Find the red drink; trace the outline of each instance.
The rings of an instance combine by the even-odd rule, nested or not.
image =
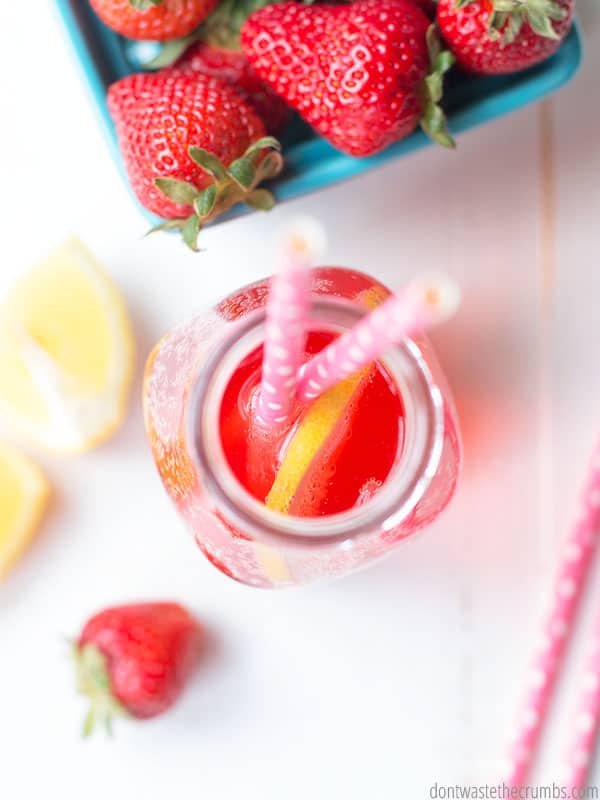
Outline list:
[[[264,281],[234,293],[210,313],[172,331],[159,343],[148,363],[144,392],[146,425],[157,467],[168,492],[207,558],[225,574],[251,585],[271,587],[295,584],[352,571],[381,556],[436,518],[453,494],[460,461],[460,449],[452,403],[428,341],[408,341],[309,404],[298,403],[285,430],[278,434],[258,432],[250,422],[252,401],[261,376],[264,307],[269,283]],[[326,268],[314,270],[314,318],[306,346],[307,359],[390,293],[367,275],[343,269]]]
[[[351,412],[343,416],[326,438],[321,449],[325,454],[317,457],[312,467],[316,474],[310,487],[315,495],[309,499],[298,492],[295,513],[300,516],[318,516],[339,513],[365,501],[384,483],[402,446],[403,416],[402,402],[397,388],[388,372],[377,362],[364,378]],[[261,441],[257,443],[255,457],[261,460],[259,481],[249,468],[249,444],[252,440],[251,429],[251,400],[260,383],[263,347],[258,347],[238,367],[225,390],[220,416],[221,437],[226,458],[235,475],[251,494],[264,503],[289,439],[298,431],[309,406],[298,403],[290,422],[278,437],[279,446],[274,447],[269,439],[261,448]],[[310,331],[305,351],[307,359],[321,350],[336,337],[329,331]]]

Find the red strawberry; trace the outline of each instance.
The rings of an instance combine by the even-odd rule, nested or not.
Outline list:
[[[118,33],[131,39],[164,41],[188,35],[203,22],[217,4],[218,0],[90,0],[91,5],[103,22]]]
[[[245,101],[254,108],[264,123],[267,131],[271,133],[278,133],[290,119],[291,111],[284,101],[276,95],[271,90],[258,76],[242,52],[234,50],[215,47],[203,42],[197,42],[191,46],[176,64],[177,68],[190,73],[201,73],[216,78],[235,87]]]
[[[349,5],[309,6],[288,2],[268,6],[253,13],[242,26],[242,47],[259,76],[338,149],[355,156],[369,156],[410,133],[420,121],[429,134],[446,146],[454,145],[445,128],[443,115],[437,103],[441,96],[442,74],[452,65],[452,56],[437,47],[433,27],[423,11],[411,0],[360,0]],[[433,68],[429,78],[430,60]]]
[[[175,703],[197,663],[204,640],[203,630],[194,618],[178,604],[163,602],[134,604],[110,608],[95,615],[86,623],[74,648],[79,691],[90,698],[91,706],[85,721],[84,735],[88,735],[96,723],[103,723],[109,731],[113,716],[130,716],[141,720],[161,714]]]
[[[108,106],[115,123],[121,151],[132,188],[142,205],[167,220],[156,229],[180,228],[187,245],[195,250],[198,233],[204,223],[213,219],[241,200],[253,207],[268,210],[274,203],[272,195],[264,189],[255,188],[259,182],[278,173],[282,165],[278,141],[264,135],[264,127],[256,112],[246,104],[231,86],[202,74],[186,74],[177,70],[166,70],[158,73],[143,73],[126,77],[110,87],[108,98]]]
[[[468,71],[486,74],[501,74],[514,72],[531,66],[545,59],[557,50],[571,26],[576,0],[438,0],[437,20],[442,35],[455,54],[458,63]]]

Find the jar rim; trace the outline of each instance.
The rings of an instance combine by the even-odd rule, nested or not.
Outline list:
[[[207,497],[221,517],[259,541],[271,544],[307,546],[341,543],[370,534],[375,530],[394,530],[409,516],[430,485],[440,463],[445,429],[443,397],[417,341],[408,338],[378,359],[396,383],[404,405],[405,441],[382,487],[365,503],[336,514],[314,517],[299,517],[272,510],[249,493],[234,474],[225,455],[220,434],[219,416],[224,392],[239,362],[264,341],[265,309],[258,309],[232,324],[226,335],[216,344],[198,369],[185,411],[185,433],[189,452]],[[311,315],[312,329],[330,328],[342,330],[353,326],[367,311],[355,302],[341,298],[314,295]]]

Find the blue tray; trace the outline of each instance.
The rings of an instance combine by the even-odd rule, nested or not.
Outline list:
[[[581,58],[581,41],[578,29],[575,24],[558,52],[539,66],[512,75],[493,77],[467,77],[454,70],[445,84],[444,103],[452,133],[456,134],[538,100],[566,83],[577,71]],[[107,87],[114,81],[140,69],[155,53],[154,44],[127,41],[111,31],[100,22],[86,0],[56,0],[59,13],[87,82],[101,126],[126,182],[113,125],[105,102]],[[273,183],[278,200],[291,199],[363,173],[392,159],[430,144],[430,140],[419,130],[375,156],[360,159],[341,154],[298,119],[282,138],[286,163],[285,172]],[[142,208],[144,214],[154,223],[156,218]]]

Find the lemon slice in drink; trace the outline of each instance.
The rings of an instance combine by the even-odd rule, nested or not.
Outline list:
[[[46,506],[49,493],[49,485],[40,470],[27,458],[7,445],[0,443],[0,580],[7,573],[27,546],[35,533]]]
[[[0,311],[0,411],[16,429],[38,444],[57,452],[68,453],[82,452],[107,438],[123,419],[131,380],[133,357],[133,338],[125,304],[114,284],[79,241],[72,239],[57,249],[44,261],[22,276],[10,292]]]
[[[327,456],[332,448],[330,439],[341,426],[351,424],[352,413],[359,399],[362,387],[368,379],[369,370],[365,369],[332,387],[313,403],[301,421],[287,448],[266,501],[267,506],[280,512],[308,516],[317,510],[327,483]]]

